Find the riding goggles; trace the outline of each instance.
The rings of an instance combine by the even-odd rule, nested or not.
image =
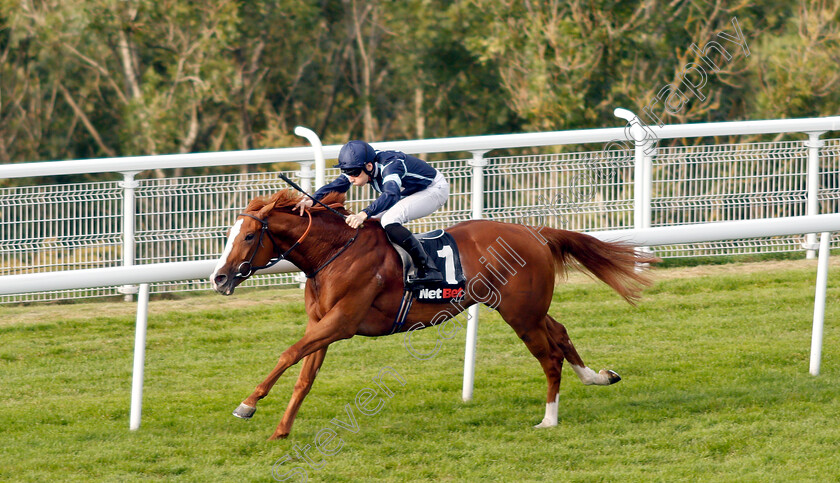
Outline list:
[[[355,177],[360,175],[362,171],[362,167],[358,167],[354,168],[347,168],[341,169],[341,172],[346,175],[351,177]]]

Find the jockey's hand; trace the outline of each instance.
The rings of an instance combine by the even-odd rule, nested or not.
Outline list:
[[[300,216],[303,216],[305,208],[313,207],[314,203],[309,197],[304,197],[294,206],[292,211],[299,209],[300,211]]]
[[[359,212],[361,213],[354,214],[347,216],[346,221],[347,225],[348,225],[352,228],[358,228],[368,217],[366,212]]]

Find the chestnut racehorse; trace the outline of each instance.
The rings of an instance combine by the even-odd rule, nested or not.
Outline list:
[[[358,231],[347,226],[341,216],[315,204],[304,216],[291,210],[300,197],[287,189],[266,198],[253,199],[230,230],[227,243],[211,279],[216,291],[230,296],[237,285],[281,254],[306,274],[305,303],[308,320],[303,337],[282,353],[276,366],[234,412],[235,417],[251,418],[259,400],[265,397],[286,369],[303,359],[301,371],[285,414],[270,439],[287,437],[296,415],[315,378],[330,343],[356,335],[373,336],[388,335],[394,328],[394,320],[404,291],[402,263],[377,220],[368,220]],[[477,301],[493,305],[541,364],[548,383],[545,417],[537,428],[557,425],[559,388],[564,358],[584,384],[609,385],[621,379],[614,371],[595,372],[583,363],[563,326],[548,314],[556,277],[571,264],[580,266],[604,282],[632,304],[649,280],[635,269],[637,264],[659,261],[654,257],[637,253],[631,245],[603,242],[585,234],[549,228],[480,220],[459,223],[447,229],[457,243],[468,289],[458,311],[446,306],[453,316]],[[414,303],[400,332],[441,323],[441,304]],[[321,200],[346,216],[343,194],[331,193]],[[470,290],[472,280],[483,280],[481,292]],[[500,257],[489,257],[488,248],[493,246]],[[493,301],[488,300],[490,289],[496,291]]]

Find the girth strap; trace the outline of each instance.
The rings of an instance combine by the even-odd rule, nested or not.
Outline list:
[[[389,335],[400,331],[405,322],[414,300],[414,295],[412,290],[406,289],[403,295],[398,312],[395,318],[391,331]]]

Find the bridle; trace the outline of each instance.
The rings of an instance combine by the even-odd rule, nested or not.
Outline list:
[[[312,226],[312,216],[309,210],[305,210],[309,218],[307,228],[301,237],[282,254],[271,258],[264,266],[254,267],[252,264],[257,253],[263,245],[263,237],[266,233],[273,244],[275,253],[279,245],[273,237],[269,229],[267,220],[261,219],[248,213],[241,213],[236,216],[246,216],[258,221],[261,225],[258,243],[251,255],[248,261],[242,262],[237,269],[236,277],[247,278],[251,276],[255,271],[271,267],[283,260],[307,237]]]
[[[269,229],[267,220],[261,219],[249,213],[241,213],[237,216],[246,216],[258,221],[261,225],[258,243],[251,255],[248,261],[242,262],[237,269],[236,277],[247,278],[251,276],[254,272],[271,267],[283,260],[297,247],[302,243],[309,233],[313,222],[310,210],[306,209],[305,211],[308,216],[308,225],[301,237],[284,252],[280,255],[272,258],[264,265],[255,268],[252,264],[257,253],[263,245],[263,237],[266,233],[269,239],[272,243],[276,252],[279,245],[272,235]],[[319,267],[311,273],[306,274],[307,278],[312,278],[338,257],[342,253],[356,240],[361,227],[357,227],[355,233],[342,248]],[[332,211],[334,211],[331,207],[324,205]]]
[[[268,222],[253,215],[246,213],[241,213],[237,216],[247,216],[261,223],[261,227],[258,244],[250,258],[247,262],[242,262],[237,269],[236,277],[240,277],[247,278],[257,270],[268,268],[285,259],[307,236],[312,226],[312,215],[307,208],[306,212],[309,218],[309,223],[307,228],[304,233],[291,247],[278,257],[271,258],[266,265],[259,267],[253,267],[252,262],[262,244],[263,233],[267,233],[269,238],[273,244],[275,251],[279,245],[273,237],[268,229]],[[332,207],[325,204],[308,193],[281,172],[278,176],[288,184],[302,193],[309,198],[315,203],[320,205],[343,219],[347,219],[347,216],[339,212]],[[357,226],[355,235],[335,254],[323,264],[310,274],[306,274],[307,278],[312,278],[348,248],[356,239],[361,228]],[[247,267],[247,273],[243,273],[243,267]]]

